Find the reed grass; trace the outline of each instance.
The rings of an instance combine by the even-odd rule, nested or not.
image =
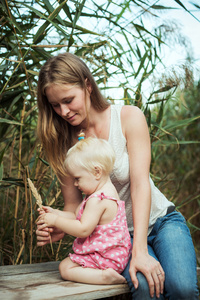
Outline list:
[[[191,133],[191,127],[199,128],[199,88],[193,89],[196,110],[191,109],[191,99],[188,108],[188,115],[177,116],[171,113],[179,111],[183,96],[179,95],[176,109],[172,109],[170,114],[166,111],[167,103],[173,103],[174,99],[181,82],[178,78],[163,78],[161,73],[160,78],[155,78],[155,73],[164,45],[166,33],[164,25],[154,30],[145,27],[143,20],[145,16],[159,14],[157,7],[149,5],[149,1],[143,1],[143,8],[133,1],[106,1],[101,6],[97,2],[77,1],[41,1],[19,0],[14,2],[0,1],[0,22],[2,30],[0,62],[0,107],[1,111],[0,122],[0,189],[1,193],[0,202],[1,207],[0,214],[1,229],[0,242],[0,265],[11,264],[32,263],[53,260],[62,260],[71,250],[73,237],[67,236],[61,241],[41,248],[37,247],[35,222],[38,216],[37,206],[43,199],[43,204],[62,209],[63,203],[60,186],[54,173],[46,161],[42,148],[36,136],[37,114],[36,93],[38,74],[42,64],[51,56],[64,51],[69,51],[79,56],[87,63],[103,93],[113,104],[115,99],[123,103],[140,107],[144,112],[146,116],[152,141],[152,161],[151,172],[159,186],[170,200],[174,201],[187,217],[192,233],[197,252],[200,250],[199,238],[200,234],[199,214],[200,206],[199,193],[199,184],[195,179],[199,162],[191,153],[197,153],[199,136]],[[31,178],[37,192],[33,199],[28,187],[27,178]],[[149,80],[152,87],[148,97],[144,97],[144,83]],[[175,153],[181,158],[179,172],[174,172],[173,167],[178,159]],[[188,157],[187,164],[182,163]],[[193,171],[193,176],[189,172],[189,168]],[[180,7],[184,7],[179,0]],[[193,188],[195,181],[197,188]],[[186,171],[187,177],[183,178]]]
[[[40,210],[42,210],[43,212],[42,199],[36,188],[30,178],[27,178],[29,185],[30,188],[36,200],[36,204],[39,206]],[[54,254],[54,252],[52,244],[51,234],[49,233],[50,242],[52,253],[53,256]],[[37,223],[37,220],[36,221]]]
[[[30,178],[27,178],[29,184],[30,190],[31,188],[32,193],[36,200],[36,204],[39,206],[40,210],[44,211],[43,210],[42,203],[42,199],[36,188]]]

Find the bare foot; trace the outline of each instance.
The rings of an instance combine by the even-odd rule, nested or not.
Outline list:
[[[126,279],[121,275],[114,270],[115,269],[109,268],[105,270],[102,270],[103,280],[104,283],[102,284],[119,284],[126,283]]]

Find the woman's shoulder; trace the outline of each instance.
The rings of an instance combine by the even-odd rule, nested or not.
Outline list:
[[[146,126],[146,119],[141,109],[136,106],[126,105],[124,105],[121,110],[121,122],[123,131],[124,133],[127,129],[130,130],[135,129],[141,126]]]
[[[121,112],[121,118],[126,119],[131,117],[132,119],[132,117],[136,118],[139,117],[144,116],[143,111],[142,113],[141,109],[136,106],[128,105],[124,105],[123,107],[122,105]]]

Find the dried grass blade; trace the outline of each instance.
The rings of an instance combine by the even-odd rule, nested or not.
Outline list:
[[[42,201],[41,197],[33,183],[30,179],[31,178],[27,178],[29,184],[29,188],[30,187],[34,197],[35,197],[37,205],[38,205],[41,210],[43,210],[42,205]]]
[[[42,201],[41,197],[33,183],[30,178],[27,178],[29,184],[29,188],[30,187],[34,197],[35,197],[37,205],[38,205],[41,210],[43,210],[42,205]],[[53,247],[52,245],[52,241],[50,233],[49,232],[50,241],[51,249],[53,256],[54,254]]]

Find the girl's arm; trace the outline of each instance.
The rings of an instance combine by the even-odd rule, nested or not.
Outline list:
[[[40,215],[44,214],[45,213],[51,213],[57,215],[62,216],[69,219],[76,219],[76,216],[74,212],[66,211],[62,211],[58,209],[53,209],[52,207],[46,206],[42,206],[42,211],[39,207],[38,210]]]
[[[129,106],[124,106],[121,113],[122,129],[127,141],[127,147],[129,155],[130,169],[131,194],[132,204],[132,210],[134,230],[134,236],[132,252],[132,258],[129,271],[131,276],[132,281],[136,289],[138,286],[138,281],[136,275],[138,271],[142,272],[145,276],[148,282],[151,296],[153,297],[155,289],[157,298],[160,293],[163,293],[164,276],[164,272],[159,262],[148,254],[147,243],[147,238],[149,221],[151,202],[151,194],[149,176],[151,155],[150,144],[150,139],[146,120],[142,112],[137,107]],[[162,276],[157,276],[160,272]]]
[[[74,180],[70,177],[64,177],[66,178],[61,178],[61,180],[63,184],[61,184],[61,189],[64,200],[64,210],[68,213],[75,213],[76,209],[82,200],[82,196],[80,191],[74,186]],[[49,243],[50,243],[50,233],[52,242],[55,242],[63,238],[65,234],[63,231],[61,231],[54,227],[54,228],[43,227],[39,224],[37,224],[37,228],[36,232],[37,238],[37,246],[43,246]]]
[[[83,238],[87,237],[93,232],[95,228],[98,224],[104,211],[105,211],[105,207],[104,206],[98,198],[94,197],[95,198],[90,198],[87,202],[83,213],[80,221],[78,220],[74,220],[68,219],[62,216],[49,213],[42,214],[39,218],[38,222],[36,223],[41,225],[41,229],[44,227],[54,226],[61,230],[62,231],[73,236]]]

